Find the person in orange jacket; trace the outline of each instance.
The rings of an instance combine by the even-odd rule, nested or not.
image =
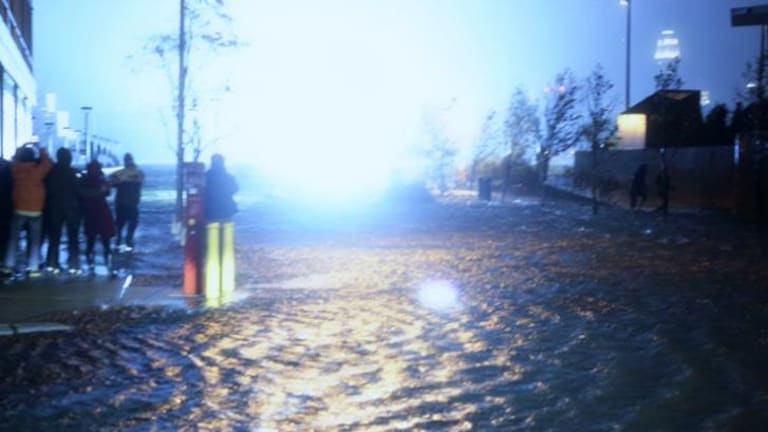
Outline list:
[[[39,145],[35,144],[27,144],[17,149],[11,169],[13,184],[12,198],[14,212],[11,223],[10,235],[2,272],[4,276],[12,276],[15,271],[20,232],[24,226],[28,225],[29,233],[27,244],[28,259],[27,266],[28,277],[37,277],[41,275],[39,267],[42,226],[42,217],[45,201],[45,186],[44,179],[52,167],[52,163],[45,149],[39,149],[40,156],[39,161],[36,157],[35,150]]]

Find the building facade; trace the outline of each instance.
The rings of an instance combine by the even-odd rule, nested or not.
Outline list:
[[[36,83],[33,72],[32,39],[32,0],[0,0],[0,14],[2,21],[0,28],[0,156],[10,160],[18,146],[29,140],[33,136],[32,113],[36,103]]]
[[[33,131],[40,144],[52,154],[62,147],[68,148],[72,153],[74,166],[84,167],[89,161],[96,159],[105,166],[115,166],[121,164],[121,145],[119,141],[96,133],[92,119],[89,127],[89,118],[93,107],[82,107],[82,129],[73,128],[73,122],[69,111],[57,109],[57,97],[55,93],[49,92],[44,95],[33,111]]]

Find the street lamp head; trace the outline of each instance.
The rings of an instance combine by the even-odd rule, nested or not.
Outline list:
[[[88,111],[92,110],[92,107],[90,106],[81,106],[81,108],[80,109],[84,111]]]
[[[619,3],[623,6],[629,6],[629,4],[630,0],[620,0]]]

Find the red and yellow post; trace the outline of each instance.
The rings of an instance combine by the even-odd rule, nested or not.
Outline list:
[[[235,286],[234,222],[228,221],[206,221],[205,214],[204,190],[206,177],[204,164],[197,162],[184,164],[185,194],[185,244],[183,292],[185,296],[205,296],[207,305],[215,306],[231,299]]]
[[[185,204],[184,215],[184,223],[185,229],[183,285],[183,295],[188,296],[195,296],[203,294],[202,271],[200,266],[202,259],[202,250],[203,244],[202,231],[204,224],[204,210],[203,193],[205,174],[204,164],[197,162],[184,163]]]
[[[235,288],[235,264],[234,241],[234,223],[230,221],[223,222],[210,222],[206,225],[207,239],[207,245],[205,263],[205,295],[210,305],[230,300]]]

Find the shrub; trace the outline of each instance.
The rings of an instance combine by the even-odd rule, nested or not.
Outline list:
[[[510,184],[530,188],[535,187],[539,185],[539,176],[534,166],[528,164],[521,160],[520,160],[510,162],[509,171],[509,176]]]

